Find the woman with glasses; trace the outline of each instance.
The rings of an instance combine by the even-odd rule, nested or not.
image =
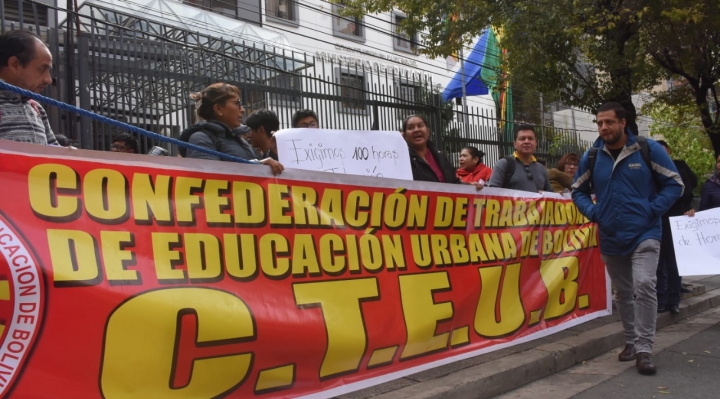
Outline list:
[[[242,138],[239,128],[242,123],[242,118],[245,111],[240,98],[240,90],[235,86],[224,83],[216,83],[209,86],[199,93],[195,93],[191,97],[198,103],[196,109],[198,117],[204,120],[186,129],[181,135],[181,140],[185,139],[190,143],[205,148],[243,159],[252,160],[256,158],[256,153],[250,144]],[[220,160],[219,157],[188,148],[184,157],[191,158],[214,160]],[[258,162],[270,166],[274,175],[281,173],[284,168],[282,164],[270,158],[266,158]]]
[[[570,153],[563,156],[560,160],[556,169],[549,169],[548,172],[550,183],[554,192],[559,193],[563,193],[572,191],[571,188],[576,171],[579,164],[579,157],[575,153]]]
[[[413,180],[418,181],[440,182],[445,183],[461,183],[456,175],[454,167],[446,157],[440,153],[433,143],[429,139],[429,128],[426,120],[423,116],[417,115],[410,115],[403,121],[402,125],[401,132],[409,148]]]

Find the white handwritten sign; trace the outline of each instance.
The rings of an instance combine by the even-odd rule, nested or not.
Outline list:
[[[683,276],[720,274],[720,207],[708,210],[696,213],[694,217],[680,216],[670,218],[670,222],[679,274]]]
[[[412,180],[412,173],[407,145],[399,132],[387,131],[360,131],[313,129],[288,129],[275,132],[279,161],[287,168],[301,169],[336,173]]]

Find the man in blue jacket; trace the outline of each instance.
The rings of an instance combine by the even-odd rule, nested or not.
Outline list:
[[[655,335],[657,314],[656,275],[662,233],[661,216],[682,196],[683,184],[675,166],[665,150],[653,140],[643,142],[626,129],[625,110],[619,103],[611,102],[603,105],[598,109],[597,118],[599,137],[594,144],[595,151],[590,150],[583,155],[576,173],[572,196],[577,208],[591,221],[597,223],[599,228],[600,251],[615,290],[615,300],[623,325],[626,344],[619,356],[620,361],[635,361],[639,373],[652,375],[657,371],[652,358],[652,347]],[[593,170],[590,170],[592,154],[595,158]],[[596,197],[596,204],[591,197],[593,189]]]

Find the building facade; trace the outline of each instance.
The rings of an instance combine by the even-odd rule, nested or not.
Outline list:
[[[453,157],[464,145],[473,145],[484,151],[490,164],[512,148],[493,115],[495,106],[491,96],[469,97],[463,107],[441,102],[440,92],[460,69],[460,64],[452,59],[432,59],[420,54],[417,34],[410,35],[398,30],[398,24],[406,17],[398,11],[359,18],[340,17],[338,6],[321,0],[296,1],[278,0],[89,0],[59,4],[56,0],[3,0],[2,30],[29,29],[35,31],[48,42],[55,61],[55,84],[46,90],[53,97],[93,112],[167,136],[175,137],[195,120],[190,94],[216,82],[227,82],[240,87],[247,113],[266,107],[278,113],[283,128],[290,127],[292,114],[301,108],[317,111],[323,128],[357,130],[398,130],[404,117],[411,114],[422,114],[429,118],[433,139]],[[53,128],[77,141],[82,148],[108,149],[112,139],[121,129],[59,110],[51,110]],[[162,143],[143,138],[140,146],[145,149]],[[541,140],[539,153],[547,150],[558,147]],[[547,159],[557,156],[548,152]]]
[[[398,28],[406,15],[399,11],[367,16],[360,18],[344,18],[339,15],[340,5],[321,0],[296,1],[288,0],[259,0],[264,27],[284,34],[296,49],[314,57],[328,77],[341,86],[341,96],[349,100],[335,107],[331,112],[360,114],[371,118],[372,110],[363,105],[370,94],[379,90],[390,96],[400,104],[431,103],[431,94],[439,94],[461,67],[456,60],[441,58],[429,58],[421,54],[418,33],[409,34]],[[491,96],[480,96],[468,100],[470,107],[481,108],[487,115],[494,111],[494,104]],[[408,112],[397,111],[398,120]]]

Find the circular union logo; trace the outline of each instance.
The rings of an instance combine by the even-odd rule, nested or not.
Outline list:
[[[35,258],[17,234],[0,213],[0,398],[5,397],[20,374],[23,366],[28,357],[41,323],[44,290],[42,276]]]

